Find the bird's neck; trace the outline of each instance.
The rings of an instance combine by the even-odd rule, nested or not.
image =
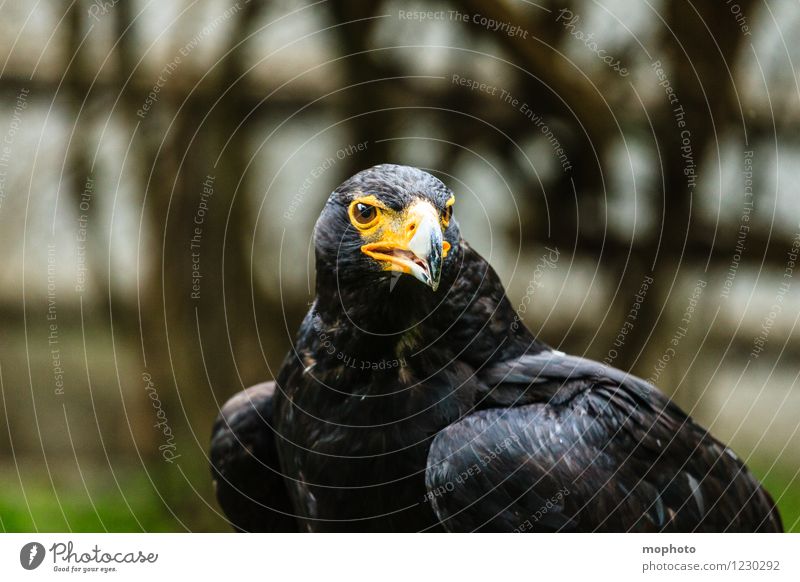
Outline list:
[[[422,283],[410,277],[403,275],[395,278],[389,277],[364,285],[339,285],[323,276],[317,279],[317,297],[312,316],[316,328],[325,339],[321,348],[330,350],[333,343],[336,351],[362,362],[403,361],[431,340],[430,336],[437,331],[431,320],[437,312],[437,295]]]
[[[341,280],[334,270],[318,265],[317,300],[311,315],[315,337],[310,338],[318,351],[334,352],[343,359],[365,362],[421,362],[426,366],[442,364],[456,358],[477,368],[502,354],[509,357],[546,349],[546,345],[537,341],[519,318],[506,297],[502,283],[493,269],[479,254],[464,243],[458,246],[448,268],[443,273],[442,282],[437,293],[409,276],[387,277],[367,285]]]

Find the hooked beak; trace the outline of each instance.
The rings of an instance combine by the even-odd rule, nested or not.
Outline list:
[[[443,234],[437,210],[428,201],[420,200],[411,205],[405,214],[393,224],[386,227],[380,241],[369,243],[361,247],[362,252],[376,260],[386,263],[386,270],[410,274],[436,291],[439,286],[443,260],[450,248],[450,244],[443,240]]]

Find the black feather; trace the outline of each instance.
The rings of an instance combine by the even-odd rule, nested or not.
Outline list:
[[[260,532],[269,531],[297,531],[298,526],[278,462],[272,424],[274,381],[251,387],[235,395],[222,408],[214,425],[210,453],[211,467],[217,499],[234,528],[240,531]]]

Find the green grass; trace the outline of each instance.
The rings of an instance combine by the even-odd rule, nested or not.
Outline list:
[[[0,531],[13,532],[105,532],[124,532],[218,531],[230,531],[226,523],[201,501],[181,478],[176,478],[174,473],[151,474],[158,483],[158,491],[168,500],[170,510],[145,476],[131,468],[117,473],[122,493],[117,488],[115,483],[104,478],[91,481],[92,473],[83,474],[91,493],[91,499],[80,481],[57,484],[58,498],[54,495],[48,478],[43,475],[25,481],[25,496],[18,481],[7,472],[0,480]],[[785,467],[768,470],[770,462],[751,461],[749,465],[776,500],[787,531],[800,532],[800,480],[790,468]],[[195,487],[201,489],[208,478],[205,471],[198,470],[191,478]]]
[[[140,466],[115,467],[116,483],[107,467],[97,466],[83,471],[83,480],[65,467],[53,468],[56,495],[47,474],[28,474],[22,464],[24,490],[16,476],[15,469],[7,466],[0,473],[0,531],[13,532],[142,532],[230,531],[226,522],[206,504],[218,509],[212,501],[210,476],[204,465],[193,466],[187,463],[185,467],[191,485],[172,467],[167,467],[162,464],[148,465],[149,479]],[[202,499],[195,494],[193,488],[206,498]]]
[[[105,532],[175,531],[178,525],[157,497],[150,493],[151,488],[143,483],[126,483],[124,498],[116,488],[107,490],[90,498],[82,487],[77,490],[68,489],[60,491],[57,499],[48,483],[37,482],[34,486],[26,485],[24,496],[18,483],[12,488],[7,482],[3,482],[3,492],[0,496],[0,529],[9,532],[60,532],[64,531],[87,532]]]
[[[782,518],[785,530],[793,532],[800,532],[800,476],[786,468],[776,468],[766,473],[769,463],[751,462],[750,467],[776,502]]]

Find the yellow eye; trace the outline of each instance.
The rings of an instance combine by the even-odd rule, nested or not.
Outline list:
[[[445,228],[448,226],[453,214],[453,208],[455,199],[454,196],[451,196],[446,203],[445,208],[442,215],[442,222]]]
[[[377,221],[378,215],[378,210],[375,206],[357,201],[351,204],[350,209],[350,213],[351,221],[358,227],[363,229],[372,226]]]

